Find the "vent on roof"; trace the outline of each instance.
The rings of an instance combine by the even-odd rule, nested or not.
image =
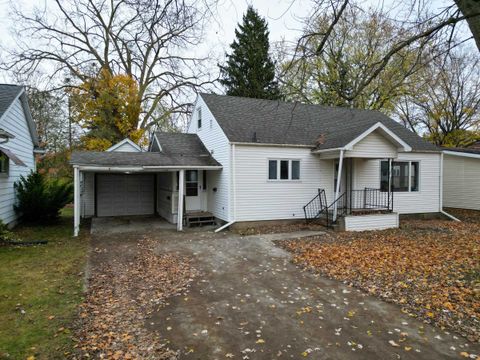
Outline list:
[[[325,143],[326,139],[326,135],[323,133],[321,134],[317,137],[317,138],[315,142],[316,146],[323,145]]]
[[[257,133],[255,132],[253,133],[252,142],[256,142],[254,143],[258,142],[257,135]]]

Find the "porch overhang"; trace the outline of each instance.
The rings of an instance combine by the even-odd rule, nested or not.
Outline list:
[[[326,159],[339,158],[343,152],[343,158],[368,158],[372,159],[395,158],[398,156],[398,152],[411,152],[413,148],[383,124],[379,122],[364,131],[354,138],[344,143],[345,145],[333,148],[314,149],[312,153],[317,154]],[[372,138],[374,132],[378,134],[390,144],[387,152],[388,154],[376,151],[367,152],[365,151],[357,152],[358,147],[361,147],[360,143],[368,137]],[[361,146],[365,147],[365,142],[363,142]]]

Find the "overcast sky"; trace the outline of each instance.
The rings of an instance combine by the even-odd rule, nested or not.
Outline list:
[[[228,48],[234,37],[234,29],[241,20],[243,14],[250,3],[256,8],[260,14],[266,18],[269,24],[270,36],[271,43],[277,41],[284,39],[288,41],[294,41],[298,36],[301,25],[299,19],[308,15],[312,5],[312,0],[219,0],[218,5],[218,15],[208,26],[208,28],[201,51],[207,50],[216,55],[221,57]],[[9,31],[12,25],[8,16],[10,0],[0,0],[0,45],[15,46]],[[376,7],[382,3],[387,9],[403,0],[363,0],[361,3],[362,7]],[[27,9],[32,7],[33,3],[37,5],[53,0],[15,0],[23,7]],[[439,7],[451,3],[451,0],[434,0],[429,2]],[[4,74],[0,74],[0,81],[8,81]]]

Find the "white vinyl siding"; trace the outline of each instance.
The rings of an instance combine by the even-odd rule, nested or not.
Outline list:
[[[377,230],[381,230],[391,228],[398,228],[399,224],[399,217],[398,213],[391,213],[389,214],[377,214],[357,216],[348,216],[344,218],[345,228],[346,231],[358,231]]]
[[[168,221],[172,223],[176,223],[176,202],[178,194],[176,190],[176,172],[165,172],[157,174],[157,210],[158,214]]]
[[[363,139],[353,146],[353,150],[345,152],[345,157],[377,158],[379,158],[380,153],[383,158],[393,158],[397,156],[397,150],[396,146],[378,131],[374,131],[368,135]]]
[[[245,221],[291,219],[304,219],[303,206],[317,194],[318,188],[325,188],[329,202],[332,200],[333,188],[333,165],[332,160],[323,160],[316,156],[312,155],[310,149],[304,148],[261,146],[235,145],[236,179],[236,221]],[[268,181],[268,159],[281,159],[293,159],[300,160],[301,175],[300,180],[292,181]]]
[[[419,161],[419,191],[409,192],[394,192],[394,210],[400,214],[419,213],[427,213],[438,212],[440,209],[440,168],[441,157],[439,153],[425,153],[414,152],[410,153],[399,153],[398,157],[395,161]],[[380,160],[374,159],[354,159],[354,173],[353,186],[356,189],[362,189],[366,187],[380,188]]]
[[[134,147],[134,146],[127,142],[126,142],[121,145],[113,150],[111,151],[118,152],[139,152],[138,148]]]
[[[95,174],[91,172],[82,172],[82,182],[80,195],[81,197],[81,217],[91,217],[95,215],[95,198],[94,200],[95,192]]]
[[[7,143],[0,145],[8,149],[22,160],[27,166],[22,166],[16,165],[13,161],[9,160],[9,172],[7,177],[5,173],[0,175],[0,219],[7,224],[16,222],[17,216],[13,207],[16,201],[14,187],[14,183],[18,181],[21,175],[26,176],[33,170],[35,172],[35,161],[33,151],[34,147],[24,111],[20,99],[17,99],[7,111],[0,122],[0,128],[14,135],[15,139],[10,139]]]
[[[231,147],[229,141],[203,100],[200,95],[195,105],[195,110],[193,111],[187,132],[197,134],[207,149],[212,155],[222,166],[223,170],[211,170],[207,171],[207,210],[218,218],[227,221],[231,219],[233,215],[230,206],[230,200],[231,196],[230,192],[231,186],[230,166],[231,160]],[[198,129],[198,111],[201,107],[202,124],[202,128]],[[206,127],[204,124],[210,124]]]
[[[443,206],[448,207],[469,209],[480,210],[480,159],[444,154],[443,177]]]

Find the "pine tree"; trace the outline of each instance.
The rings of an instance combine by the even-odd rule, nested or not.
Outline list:
[[[226,87],[227,95],[250,97],[251,98],[274,99],[280,99],[280,94],[278,84],[275,80],[275,66],[269,55],[269,35],[268,26],[266,20],[259,15],[253,7],[249,6],[246,13],[243,17],[243,23],[238,25],[238,27],[235,31],[236,38],[230,46],[232,50],[231,55],[227,54],[227,60],[224,66],[219,65],[221,72],[221,76],[220,83]]]

